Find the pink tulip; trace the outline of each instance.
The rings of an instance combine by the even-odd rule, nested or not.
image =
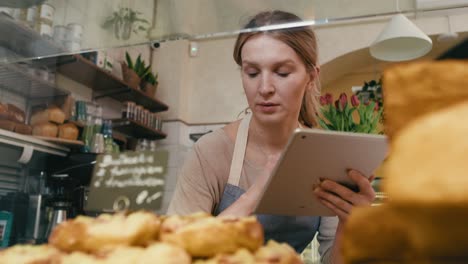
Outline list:
[[[375,104],[374,111],[378,111],[379,109],[379,105],[376,101]]]
[[[357,96],[356,95],[352,95],[351,98],[351,103],[353,107],[355,107],[359,106],[360,102]]]
[[[319,98],[320,102],[320,105],[323,106],[327,105],[327,100],[324,96],[320,96],[320,100]]]
[[[333,98],[332,94],[328,93],[327,94],[326,92],[325,97],[327,104],[331,105],[332,103],[333,105]]]
[[[341,93],[339,98],[339,102],[341,109],[341,110],[345,109],[345,108],[347,104],[347,95],[345,93]]]

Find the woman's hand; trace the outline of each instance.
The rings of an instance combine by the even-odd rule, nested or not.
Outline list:
[[[345,222],[354,206],[369,206],[375,200],[375,193],[371,185],[371,183],[375,177],[371,176],[369,179],[356,170],[349,170],[347,176],[354,181],[359,188],[359,192],[355,192],[348,188],[331,180],[323,180],[319,186],[314,189],[314,193],[320,201],[338,215],[340,222]]]

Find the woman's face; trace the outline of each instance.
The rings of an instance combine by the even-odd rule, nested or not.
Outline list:
[[[305,92],[311,85],[313,75],[307,71],[305,65],[293,49],[283,42],[265,34],[260,34],[251,37],[244,45],[242,49],[242,81],[249,105],[258,121],[274,124],[288,120],[297,120],[299,115],[303,96]]]

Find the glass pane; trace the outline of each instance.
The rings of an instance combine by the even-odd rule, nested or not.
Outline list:
[[[307,23],[319,26],[336,21],[390,14],[399,11],[405,12],[422,11],[413,0],[390,1],[386,0],[273,0],[252,1],[248,0],[104,0],[100,1],[84,0],[25,0],[17,1],[7,0],[0,3],[0,62],[4,63],[87,51],[144,44],[153,41],[163,41],[183,38],[192,39],[219,37],[236,34],[251,16],[262,10],[271,10],[278,9],[292,12],[302,17]]]

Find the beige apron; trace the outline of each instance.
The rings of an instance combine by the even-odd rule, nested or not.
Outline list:
[[[300,216],[296,217],[292,216],[268,215],[256,215],[264,228],[265,232],[265,242],[271,239],[280,242],[285,242],[294,247],[297,252],[302,252],[306,246],[310,243],[318,230],[320,222],[320,217]],[[226,184],[220,203],[216,206],[215,216],[227,208],[239,198],[245,191],[239,187],[240,177],[241,177],[247,143],[251,114],[248,114],[241,122],[239,126],[234,148],[233,156],[227,186]]]

